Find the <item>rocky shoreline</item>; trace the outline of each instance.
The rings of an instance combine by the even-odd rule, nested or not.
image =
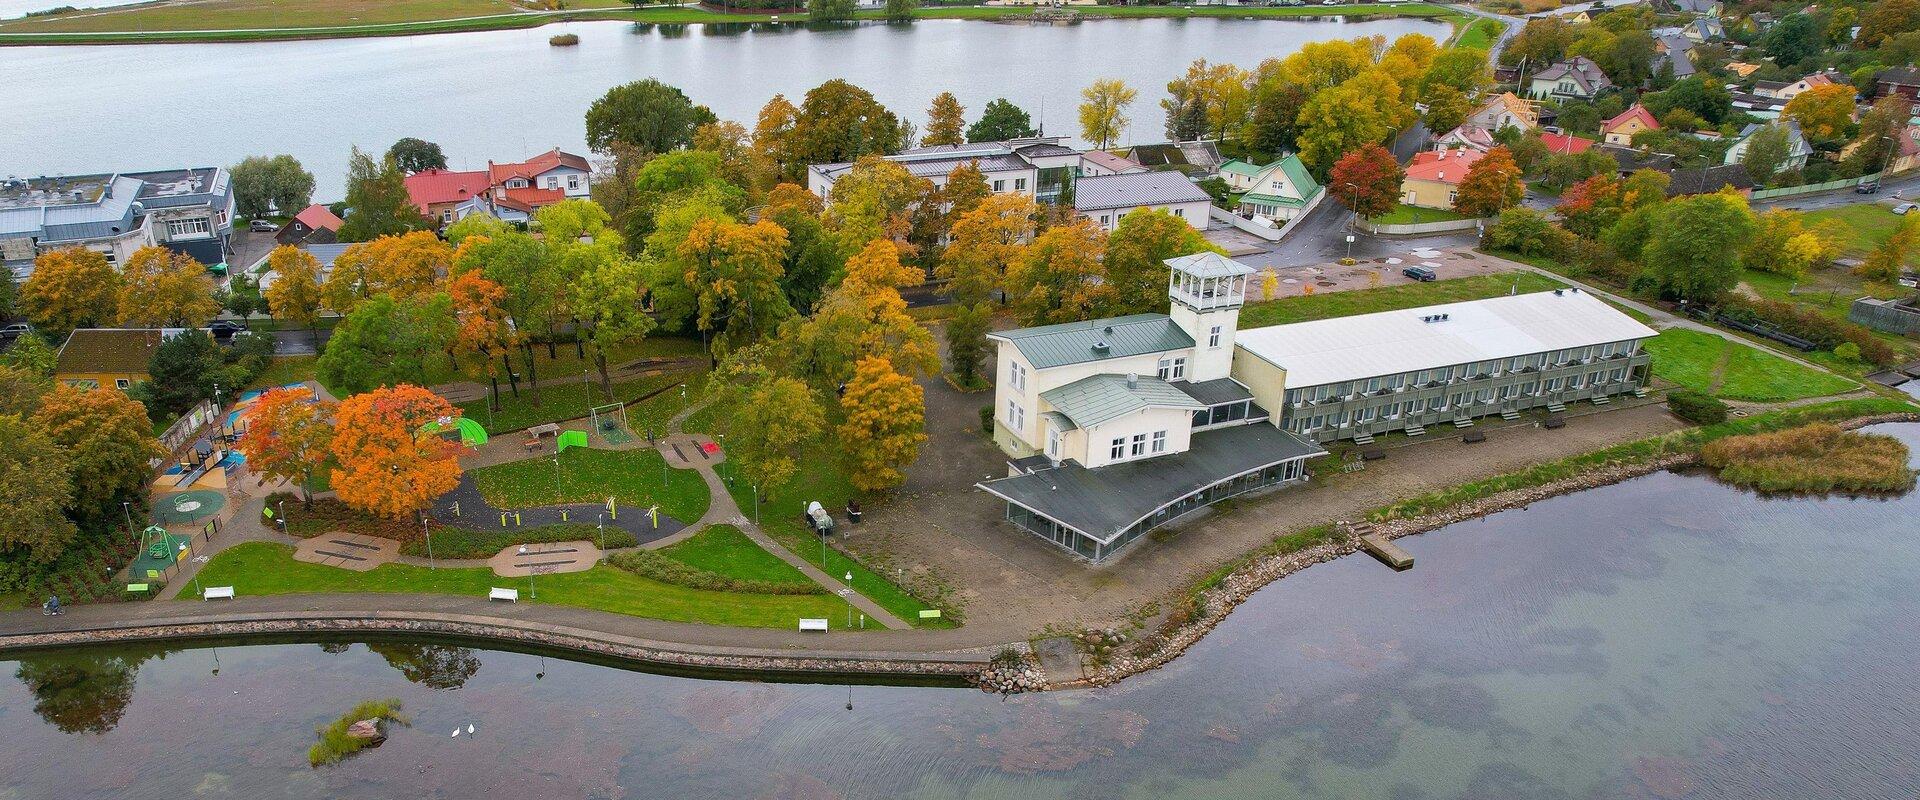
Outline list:
[[[1357,536],[1345,535],[1341,540],[1266,558],[1244,566],[1226,576],[1219,585],[1200,594],[1200,612],[1193,621],[1164,635],[1163,644],[1149,656],[1119,655],[1078,681],[1050,686],[1055,689],[1073,686],[1109,686],[1131,676],[1167,665],[1207,635],[1235,609],[1263,587],[1303,569],[1361,551]],[[1700,464],[1698,451],[1677,453],[1643,462],[1602,466],[1571,477],[1534,486],[1502,492],[1422,516],[1373,524],[1370,533],[1392,539],[1422,533],[1561,495],[1602,487],[1656,472]],[[1847,431],[1889,422],[1920,422],[1920,414],[1899,413],[1864,417],[1835,424]]]

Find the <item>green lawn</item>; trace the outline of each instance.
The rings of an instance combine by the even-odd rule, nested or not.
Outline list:
[[[613,400],[609,400],[597,380],[541,387],[537,405],[532,388],[523,385],[517,397],[502,383],[499,410],[489,410],[485,397],[456,404],[464,416],[479,422],[492,434],[517,431],[539,424],[586,418],[592,407],[615,402],[629,402],[661,388],[689,383],[688,398],[694,397],[694,385],[704,380],[702,372],[682,372],[613,382]],[[650,421],[658,431],[664,419],[680,408],[682,403],[679,391],[668,391],[651,398],[645,403],[629,408],[628,423],[636,436],[643,436]],[[665,413],[658,409],[671,406]]]
[[[1417,307],[1421,306],[1489,298],[1508,294],[1516,289],[1520,293],[1548,290],[1565,286],[1562,282],[1530,272],[1513,272],[1368,289],[1361,289],[1292,297],[1247,305],[1241,312],[1239,325],[1242,329]]]
[[[661,549],[661,555],[699,569],[733,578],[777,583],[814,584],[796,568],[763,549],[734,526],[721,524],[708,527],[687,540]]]
[[[1847,243],[1847,254],[1855,256],[1862,256],[1885,241],[1898,226],[1902,219],[1887,207],[1876,203],[1860,203],[1804,212],[1804,219],[1809,225],[1828,220],[1836,220],[1844,225]]]
[[[1449,210],[1428,208],[1399,204],[1391,211],[1383,215],[1372,218],[1368,221],[1378,224],[1402,224],[1425,223],[1470,219],[1474,217]]]
[[[642,507],[658,502],[667,514],[688,524],[702,517],[711,501],[705,483],[695,471],[667,469],[660,453],[650,450],[611,450],[571,448],[558,456],[561,465],[557,471],[552,457],[540,457],[472,470],[473,479],[488,502],[502,508],[519,508],[568,502],[604,502],[610,495],[625,504]]]
[[[519,589],[522,603],[535,602],[580,607],[647,618],[729,626],[793,629],[800,618],[827,618],[835,628],[845,627],[845,601],[832,595],[774,595],[703,591],[657,582],[603,564],[585,572],[543,575],[533,579],[496,577],[488,568],[430,569],[389,563],[364,573],[295,561],[290,546],[267,542],[245,542],[215,555],[199,574],[200,586],[233,586],[240,596],[315,593],[426,593],[481,597],[493,586]],[[189,586],[180,598],[197,599]]]
[[[1683,329],[1666,330],[1647,342],[1647,346],[1652,355],[1655,376],[1675,384],[1729,399],[1759,402],[1777,402],[1837,394],[1856,388],[1857,384],[1844,378],[1815,370],[1709,333]]]
[[[301,356],[282,356],[273,358],[266,369],[257,376],[247,389],[261,389],[278,387],[297,382],[316,380],[315,371],[317,356],[305,355]]]
[[[635,535],[616,527],[609,527],[603,530],[596,524],[566,523],[532,528],[510,528],[479,530],[442,525],[434,528],[431,556],[444,559],[490,558],[511,545],[571,541],[593,542],[604,550],[638,545]],[[424,557],[430,556],[424,538],[415,537],[402,541],[401,552],[406,555]]]
[[[1486,18],[1478,18],[1464,28],[1453,43],[1454,47],[1468,47],[1489,50],[1506,26],[1498,20]]]

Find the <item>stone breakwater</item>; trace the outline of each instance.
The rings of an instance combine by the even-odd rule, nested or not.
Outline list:
[[[553,649],[684,670],[762,674],[775,673],[895,677],[944,678],[963,685],[978,685],[989,667],[984,660],[935,654],[899,658],[825,653],[707,652],[597,636],[591,631],[544,626],[521,626],[475,618],[389,616],[355,617],[312,615],[250,619],[180,621],[97,629],[25,633],[0,637],[0,651],[132,642],[171,641],[234,637],[269,637],[308,634],[410,634],[490,641]]]
[[[1108,686],[1132,675],[1155,669],[1173,661],[1225,619],[1232,610],[1269,584],[1305,568],[1359,552],[1358,538],[1348,535],[1337,541],[1262,559],[1229,573],[1217,586],[1202,593],[1199,599],[1200,612],[1191,622],[1167,634],[1159,648],[1147,656],[1119,655],[1098,669],[1088,671],[1084,684]],[[1642,462],[1603,465],[1564,479],[1494,494],[1421,516],[1373,524],[1371,533],[1392,539],[1430,531],[1449,525],[1520,507],[1556,496],[1601,487],[1660,471],[1699,464],[1698,452],[1681,452]],[[1863,417],[1837,424],[1843,429],[1852,430],[1876,424],[1920,421],[1920,415],[1901,413]]]

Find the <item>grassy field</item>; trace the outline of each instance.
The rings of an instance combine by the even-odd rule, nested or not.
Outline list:
[[[1723,438],[1702,447],[1702,460],[1728,482],[1766,492],[1905,492],[1915,485],[1915,472],[1909,468],[1909,449],[1896,437],[1843,430],[1825,422],[1792,429]]]
[[[1468,47],[1489,50],[1505,28],[1505,24],[1495,19],[1479,18],[1467,25],[1461,31],[1453,43],[1454,47]]]
[[[639,543],[634,535],[616,527],[601,528],[594,524],[568,523],[538,527],[477,530],[441,525],[434,529],[431,556],[442,559],[488,558],[513,545],[570,541],[595,542],[602,550],[634,546]],[[424,538],[415,537],[402,542],[401,552],[408,556],[427,557],[429,553]]]
[[[1728,399],[1761,402],[1777,402],[1838,394],[1858,387],[1852,381],[1806,367],[1709,333],[1682,329],[1666,330],[1647,342],[1652,355],[1655,376],[1678,385]]]
[[[1394,310],[1437,304],[1482,299],[1505,295],[1516,288],[1519,293],[1541,291],[1565,286],[1561,282],[1530,272],[1514,272],[1377,288],[1324,293],[1286,298],[1248,305],[1241,312],[1240,325],[1243,330],[1254,327],[1325,319],[1334,317]]]
[[[688,524],[702,517],[710,502],[707,486],[695,471],[665,469],[662,456],[654,450],[608,450],[572,448],[558,456],[560,463],[556,487],[556,470],[551,457],[540,457],[473,470],[472,476],[487,502],[503,508],[518,508],[567,502],[602,502],[611,495],[626,504],[642,507],[658,502],[665,513]]]
[[[522,603],[535,602],[579,607],[654,619],[742,627],[793,628],[800,618],[827,618],[835,628],[845,626],[845,602],[833,595],[761,595],[698,590],[657,582],[603,564],[585,572],[544,575],[537,578],[501,578],[484,568],[437,569],[389,563],[363,573],[292,560],[292,547],[276,543],[247,541],[219,553],[200,571],[201,586],[233,586],[241,596],[316,593],[427,593],[479,597],[495,586],[519,589]],[[190,586],[181,599],[197,599]]]
[[[1862,256],[1885,241],[1899,225],[1903,218],[1894,214],[1888,207],[1875,203],[1861,203],[1804,212],[1804,219],[1809,225],[1828,220],[1836,220],[1844,225],[1847,239],[1847,255]]]
[[[1379,224],[1409,224],[1474,219],[1471,216],[1444,209],[1435,209],[1399,204],[1392,211],[1378,217],[1370,218],[1371,222]]]
[[[796,568],[757,545],[736,527],[722,524],[708,527],[687,540],[661,549],[660,554],[692,567],[733,578],[777,583],[810,584],[814,583]]]
[[[538,405],[531,387],[522,386],[517,397],[504,383],[501,387],[499,410],[489,409],[486,397],[455,404],[465,417],[480,422],[490,434],[518,431],[534,425],[585,418],[592,407],[613,402],[631,402],[658,389],[683,383],[689,383],[688,398],[695,397],[696,385],[704,380],[703,373],[684,372],[643,377],[614,382],[612,401],[602,390],[597,378],[588,381],[540,387]],[[628,423],[636,436],[644,436],[650,422],[658,431],[665,419],[682,407],[683,402],[679,391],[668,391],[630,408]]]
[[[0,45],[101,43],[106,42],[225,41],[383,36],[532,27],[569,20],[613,20],[658,24],[749,23],[773,21],[768,14],[721,14],[694,7],[633,9],[607,0],[590,0],[585,7],[552,14],[525,13],[502,0],[251,0],[207,0],[193,3],[172,0],[123,9],[73,13],[0,23]],[[1440,18],[1457,26],[1467,23],[1465,16],[1436,4],[1287,7],[1254,7],[1107,6],[1075,8],[1084,18],[1225,17],[1254,19],[1332,16]],[[1030,7],[962,6],[917,9],[917,19],[1000,19],[1031,15]],[[883,20],[881,10],[859,12],[858,20]],[[803,16],[788,14],[784,18],[804,25]]]

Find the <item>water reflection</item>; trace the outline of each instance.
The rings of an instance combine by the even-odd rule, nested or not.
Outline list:
[[[415,796],[915,798],[1911,798],[1920,786],[1920,684],[1909,677],[1920,650],[1920,581],[1904,566],[1920,554],[1911,525],[1920,500],[1770,499],[1735,491],[1696,474],[1659,474],[1404,540],[1420,567],[1396,574],[1367,559],[1345,559],[1304,571],[1258,594],[1182,660],[1105,690],[1005,698],[954,688],[861,687],[851,710],[847,687],[688,680],[436,642],[223,648],[216,677],[208,650],[178,651],[161,660],[114,650],[22,659],[0,691],[0,796],[97,798],[220,791],[239,797],[402,797]],[[315,727],[364,698],[400,696],[416,723],[342,768],[307,770],[301,757]],[[1883,426],[1913,443],[1920,425]],[[449,739],[445,731],[470,723],[479,734]]]

